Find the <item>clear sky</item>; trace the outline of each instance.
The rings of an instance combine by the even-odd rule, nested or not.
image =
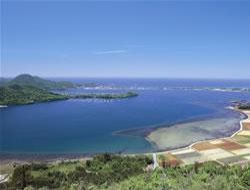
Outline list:
[[[1,4],[1,72],[3,76],[14,76],[21,73],[28,73],[41,76],[57,77],[59,76],[74,77],[164,77],[169,78],[173,77],[182,78],[250,78],[250,1],[232,2],[234,1],[212,2],[184,1],[170,2],[140,1],[136,2],[126,1],[115,2],[65,1],[24,1],[19,2],[4,0]]]

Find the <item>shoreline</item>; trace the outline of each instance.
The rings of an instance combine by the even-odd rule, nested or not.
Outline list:
[[[156,128],[149,134],[144,138],[159,150],[154,151],[157,153],[169,151],[186,148],[193,144],[205,141],[230,137],[234,134],[237,134],[241,128],[241,121],[247,119],[248,116],[242,111],[230,108],[229,109],[239,114],[239,118],[233,117],[215,117],[203,120],[195,120],[190,122],[180,123],[175,124],[170,127],[162,127]]]
[[[1,154],[0,152],[0,166],[4,165],[17,164],[23,164],[36,162],[41,163],[49,163],[60,162],[69,161],[86,160],[90,159],[97,154],[75,153],[11,153],[5,152],[7,153],[2,152]]]
[[[39,162],[43,162],[50,163],[64,161],[70,161],[83,160],[90,159],[95,155],[100,153],[91,153],[93,154],[87,153],[24,153],[0,152],[0,165],[4,164],[17,163],[24,163]],[[188,145],[181,146],[177,148],[162,149],[162,150],[155,151],[142,153],[123,153],[120,155],[141,155],[146,154],[146,155],[154,153],[158,154],[165,153],[171,151],[175,151],[184,149],[188,148],[192,148],[192,146],[196,144],[213,140],[217,140],[230,138],[234,136],[243,130],[242,121],[249,119],[248,115],[246,114],[244,110],[234,109],[236,108],[230,109],[234,111],[238,112],[245,116],[244,118],[240,120],[239,127],[234,133],[229,136],[214,138],[209,139],[199,140]],[[154,142],[150,142],[151,141],[147,139],[149,142],[154,145]],[[180,122],[181,124],[185,124],[185,122]],[[155,128],[156,131],[160,128]]]
[[[182,148],[192,148],[192,146],[196,145],[196,144],[209,141],[213,140],[217,140],[228,139],[232,138],[238,134],[239,132],[243,131],[243,126],[242,122],[245,121],[246,121],[250,119],[250,115],[249,117],[248,114],[245,113],[245,111],[234,108],[231,108],[235,111],[239,112],[247,117],[244,117],[246,118],[241,119],[239,125],[240,123],[240,128],[235,132],[231,135],[226,137],[217,138],[213,139],[204,140],[193,143],[185,147]],[[247,109],[246,111],[248,111]]]
[[[182,148],[175,149],[166,151],[157,152],[158,157],[158,161],[161,163],[167,161],[170,165],[176,163],[180,165],[188,165],[198,163],[202,163],[210,161],[216,162],[221,165],[225,166],[226,165],[232,166],[233,165],[239,165],[243,167],[249,166],[250,162],[250,110],[242,110],[235,108],[233,109],[245,115],[246,117],[240,120],[239,125],[240,123],[240,128],[234,133],[229,136],[225,137],[217,138],[206,140],[198,141],[191,144]]]

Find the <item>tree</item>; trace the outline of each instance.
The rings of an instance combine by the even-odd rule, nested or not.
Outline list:
[[[12,186],[17,189],[23,189],[30,184],[30,183],[32,179],[31,175],[30,174],[30,166],[28,165],[24,165],[17,167],[14,171],[13,173],[11,183],[12,181]]]

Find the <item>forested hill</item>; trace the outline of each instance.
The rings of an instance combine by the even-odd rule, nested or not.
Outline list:
[[[49,90],[60,89],[73,88],[79,86],[70,82],[66,82],[62,81],[63,82],[57,82],[40,78],[41,77],[34,76],[27,74],[22,74],[20,75],[19,75],[13,79],[4,84],[7,85],[21,85],[32,86],[38,88]]]
[[[46,102],[51,101],[68,99],[70,97],[58,94],[56,94],[49,91],[51,90],[60,89],[64,89],[77,87],[77,85],[70,82],[57,82],[44,79],[40,78],[41,77],[34,76],[27,74],[23,74],[19,75],[13,79],[1,79],[0,92],[0,105],[18,105],[35,103],[40,102]]]
[[[4,86],[0,87],[0,105],[14,105],[29,104],[39,102],[45,102],[66,99],[69,98],[63,95],[53,93],[46,90],[42,89],[32,86],[22,85],[17,85],[16,84],[12,85]]]

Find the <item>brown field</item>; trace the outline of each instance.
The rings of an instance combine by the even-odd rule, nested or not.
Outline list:
[[[163,159],[159,162],[160,166],[164,168],[169,167],[174,167],[178,166],[183,163],[182,161],[176,158],[177,157],[169,153],[165,154],[164,157],[166,159]]]
[[[170,161],[173,160],[177,160],[176,156],[173,155],[169,153],[168,152],[165,156],[166,160]]]
[[[217,144],[217,147],[221,148],[228,151],[232,150],[243,149],[241,148],[246,148],[246,147],[235,142],[227,140],[224,140],[224,143],[220,144]]]
[[[208,142],[200,142],[202,143],[198,143],[192,146],[193,148],[199,151],[212,149],[216,148],[216,145],[212,144]]]
[[[179,166],[182,162],[180,160],[176,160],[166,161],[162,160],[164,161],[161,161],[159,165],[164,168],[171,167],[175,167]]]
[[[243,129],[246,130],[250,130],[250,123],[243,123]]]

